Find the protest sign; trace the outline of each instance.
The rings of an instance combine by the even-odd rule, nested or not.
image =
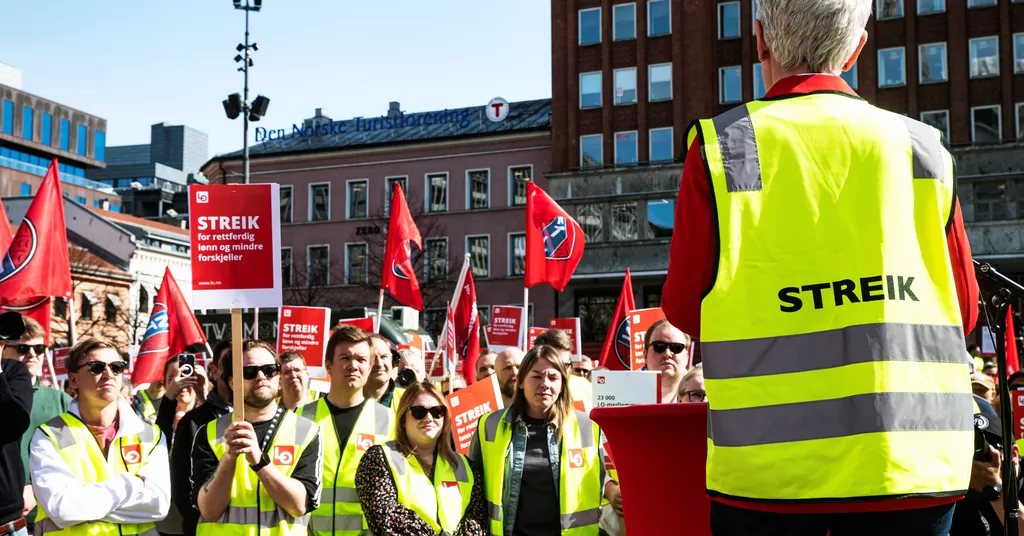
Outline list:
[[[531,350],[534,346],[534,342],[535,338],[546,330],[545,328],[533,327],[529,327],[527,334],[527,339],[525,351]]]
[[[285,306],[279,309],[278,322],[277,350],[279,354],[286,352],[297,352],[302,354],[311,378],[326,378],[325,352],[329,334],[330,308]]]
[[[647,330],[657,321],[665,319],[664,313],[661,308],[630,310],[627,317],[629,323],[630,337],[632,348],[632,370],[641,370],[645,365],[645,343],[644,338]]]
[[[53,374],[57,380],[67,380],[67,371],[65,365],[65,361],[69,355],[71,348],[69,347],[64,347],[62,348],[56,348],[52,350],[52,357],[51,357],[54,369]],[[48,359],[43,364],[42,374],[44,377],[50,374]]]
[[[1010,398],[1012,405],[1012,414],[1014,418],[1014,430],[1015,440],[1024,439],[1024,388],[1010,389]]]
[[[493,306],[490,322],[485,328],[485,336],[490,350],[500,352],[511,347],[520,347],[522,339],[522,306]]]
[[[486,414],[504,408],[496,374],[445,397],[451,410],[453,421],[453,430],[456,440],[457,451],[462,454],[468,454],[474,431],[477,429],[479,418]]]
[[[364,318],[346,319],[340,319],[338,322],[338,326],[345,325],[349,325],[360,328],[368,333],[374,333],[374,319],[371,317],[362,317]]]
[[[552,329],[558,329],[566,333],[572,342],[572,360],[578,362],[582,353],[581,330],[581,320],[578,316],[573,318],[554,318],[549,321],[549,327]]]
[[[426,371],[428,377],[434,380],[441,380],[445,375],[444,368],[443,350],[438,351],[432,351],[423,353],[424,359],[424,367],[430,369]],[[462,375],[464,368],[464,360],[460,359],[456,363],[455,373]]]
[[[594,407],[610,407],[643,404],[655,404],[660,402],[661,388],[661,376],[660,372],[640,371],[603,371],[593,371],[591,376]]]

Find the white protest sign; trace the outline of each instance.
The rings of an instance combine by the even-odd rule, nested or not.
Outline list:
[[[607,371],[603,370],[592,372],[592,390],[594,407],[611,407],[644,404],[656,404],[660,402],[661,386],[661,372],[641,371]]]

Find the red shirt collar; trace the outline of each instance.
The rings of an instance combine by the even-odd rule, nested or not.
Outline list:
[[[802,95],[820,91],[833,91],[845,93],[854,96],[858,96],[840,76],[825,74],[808,74],[806,75],[797,75],[788,77],[775,83],[766,94],[764,98],[772,98],[793,95]]]

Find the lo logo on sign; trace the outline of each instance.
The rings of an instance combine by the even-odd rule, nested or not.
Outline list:
[[[1018,399],[1017,404],[1021,406],[1024,406],[1024,395],[1018,395]]]
[[[272,459],[275,465],[290,466],[294,461],[294,445],[278,445],[274,447]]]
[[[292,315],[292,311],[289,309],[285,309],[283,312],[283,316],[287,318],[290,318]]]
[[[375,444],[374,436],[369,434],[357,434],[357,443],[356,445],[358,450],[365,451],[367,450]]]
[[[451,399],[451,405],[453,408],[459,406],[460,402],[458,396],[453,396]]]
[[[597,379],[597,383],[600,384],[605,384],[606,382],[606,377],[602,376],[598,376]]]
[[[129,465],[132,465],[141,463],[141,449],[140,444],[122,445],[122,456],[125,463]]]
[[[571,449],[568,451],[569,459],[569,464],[571,468],[582,468],[584,464],[583,452],[582,449]]]
[[[196,203],[209,203],[209,193],[205,191],[196,191]]]

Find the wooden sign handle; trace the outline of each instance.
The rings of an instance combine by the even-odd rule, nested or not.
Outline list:
[[[241,309],[235,308],[231,312],[232,320],[231,328],[232,340],[232,362],[233,418],[234,422],[240,422],[244,420],[244,384],[242,368],[243,368],[243,349],[244,329]]]

